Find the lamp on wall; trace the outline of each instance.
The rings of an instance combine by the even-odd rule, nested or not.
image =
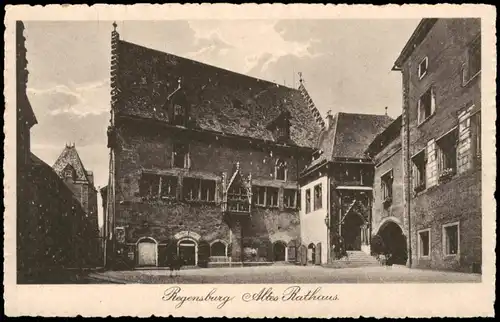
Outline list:
[[[328,215],[326,216],[325,217],[324,222],[325,220],[325,224],[328,228],[329,224],[329,219]]]

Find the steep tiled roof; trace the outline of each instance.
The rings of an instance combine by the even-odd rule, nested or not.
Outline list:
[[[400,135],[402,124],[402,115],[400,115],[389,125],[380,133],[376,136],[367,148],[366,151],[367,154],[375,154],[382,150],[388,143],[395,139]]]
[[[66,145],[65,149],[62,152],[54,164],[53,168],[57,174],[61,177],[63,172],[67,165],[71,165],[75,171],[76,175],[76,180],[82,180],[86,181],[91,182],[88,177],[88,173],[85,169],[76,149],[74,145]]]
[[[307,168],[310,168],[325,161],[332,161],[337,158],[366,159],[365,151],[375,137],[385,129],[393,120],[389,116],[385,115],[353,114],[349,113],[337,113],[333,118],[330,127],[322,132],[320,136],[317,148],[322,152],[319,157],[312,161]]]
[[[168,96],[178,88],[178,79],[182,80],[181,91],[189,103],[190,116],[196,128],[264,140],[274,140],[272,133],[266,126],[276,118],[286,108],[290,113],[290,137],[293,144],[305,147],[315,147],[318,136],[322,128],[317,118],[318,113],[314,106],[304,98],[304,91],[283,86],[169,54],[147,48],[121,40],[117,40],[115,53],[118,57],[113,56],[112,60],[117,63],[111,68],[116,71],[117,100],[115,106],[117,115],[123,114],[164,121],[168,121],[168,114],[165,108]]]

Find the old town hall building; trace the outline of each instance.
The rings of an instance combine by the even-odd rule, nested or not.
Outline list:
[[[298,174],[310,161],[319,134],[325,124],[303,85],[297,90],[150,49],[121,40],[117,31],[112,32],[112,97],[111,124],[108,130],[108,145],[111,151],[110,182],[106,190],[106,251],[109,265],[164,266],[169,254],[179,253],[187,265],[203,266],[246,261],[264,262],[294,260],[300,233],[298,206]]]

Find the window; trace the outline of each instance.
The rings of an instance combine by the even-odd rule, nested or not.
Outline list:
[[[286,164],[287,163],[280,159],[279,158],[276,162],[275,169],[275,178],[278,180],[286,180],[287,169]]]
[[[245,212],[249,211],[249,207],[247,190],[243,187],[239,186],[232,186],[229,190],[227,195],[228,203],[228,210],[238,212]]]
[[[320,184],[314,186],[314,210],[317,210],[322,208],[322,185]]]
[[[440,179],[449,177],[456,173],[457,157],[457,130],[456,128],[451,131],[436,141],[437,146],[438,168],[439,177]]]
[[[294,189],[284,189],[283,201],[285,209],[286,208],[296,208],[296,199],[297,191]]]
[[[148,174],[143,174],[140,180],[139,187],[139,193],[141,197],[157,197],[159,193],[160,181],[160,177],[156,175]]]
[[[481,38],[479,35],[472,43],[469,48],[468,53],[468,71],[469,79],[473,78],[473,77],[481,71]]]
[[[161,184],[160,185],[160,196],[163,198],[175,198],[176,196],[177,184],[177,177],[171,176],[164,176],[160,177],[160,179]]]
[[[279,124],[275,129],[275,135],[278,141],[284,141],[288,140],[289,136],[289,126],[285,124]]]
[[[435,109],[435,101],[433,88],[431,86],[419,99],[417,105],[417,112],[418,124],[421,124],[423,122],[433,114]]]
[[[179,143],[174,143],[173,148],[173,167],[180,168],[187,168],[188,166],[188,145],[185,143],[181,143],[177,142]]]
[[[480,165],[481,153],[481,114],[482,113],[478,112],[477,113],[471,116],[471,130],[473,137],[473,152],[476,160],[480,160],[478,164]]]
[[[430,255],[430,229],[426,229],[418,232],[419,240],[419,246],[418,251],[419,257],[429,257]]]
[[[184,199],[190,201],[199,200],[199,180],[191,178],[184,178],[183,181],[183,195]]]
[[[185,111],[184,107],[178,104],[174,104],[173,111],[173,124],[176,125],[185,125]]]
[[[425,57],[420,63],[418,67],[418,73],[419,79],[421,79],[426,75],[428,68],[428,57]]]
[[[310,212],[311,210],[311,193],[310,189],[307,189],[305,192],[305,212],[306,214]]]
[[[392,169],[381,176],[381,181],[382,199],[384,203],[390,203],[392,200],[393,180],[393,173]]]
[[[203,201],[211,202],[215,200],[215,188],[216,186],[215,181],[211,180],[200,180],[201,190],[200,188],[201,194],[201,198],[199,198]]]
[[[190,201],[202,201],[211,202],[215,200],[215,181],[211,180],[206,180],[191,178],[183,178],[183,195],[185,200]]]
[[[279,190],[280,189],[276,188],[267,187],[266,198],[266,202],[267,206],[272,207],[277,207],[278,205],[278,194]]]
[[[413,187],[415,192],[419,192],[425,189],[426,183],[425,179],[426,173],[426,167],[425,150],[421,151],[412,158],[413,167],[412,171],[413,175]]]
[[[454,256],[459,254],[459,223],[448,224],[443,226],[443,242],[444,254],[447,256]]]
[[[267,205],[266,204],[266,196],[265,198],[266,191],[266,187],[254,186],[252,188],[252,200],[254,205],[263,206]]]

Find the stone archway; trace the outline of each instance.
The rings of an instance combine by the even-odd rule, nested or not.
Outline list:
[[[386,253],[391,255],[390,259],[390,263],[395,264],[401,265],[405,265],[408,258],[407,251],[407,242],[406,237],[403,232],[400,226],[396,223],[392,221],[386,221],[379,229],[377,234],[382,238]]]
[[[177,252],[178,256],[182,259],[183,265],[188,266],[194,266],[198,265],[198,243],[194,239],[188,238],[184,238],[179,240],[177,244]]]

